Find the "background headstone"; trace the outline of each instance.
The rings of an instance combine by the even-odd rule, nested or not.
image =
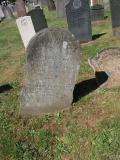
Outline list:
[[[69,107],[71,105],[73,98],[73,92],[76,80],[80,65],[80,54],[81,52],[79,42],[77,42],[73,36],[67,31],[62,30],[64,29],[45,29],[40,32],[31,40],[27,49],[27,54],[26,75],[27,75],[26,82],[23,89],[21,93],[21,114],[38,114],[44,112],[50,112],[59,110],[63,108]]]
[[[30,16],[23,16],[25,17],[21,17],[16,20],[16,21],[20,34],[25,47],[26,48],[28,44],[32,37],[36,34],[34,28],[32,21]]]
[[[104,20],[104,6],[100,4],[95,4],[97,5],[91,6],[91,20],[93,21],[100,20]]]
[[[82,42],[86,42],[92,40],[92,36],[91,23],[90,11],[89,0],[70,0],[70,1],[66,6],[66,11],[68,26],[69,31],[73,34],[74,34],[76,38]]]
[[[113,28],[116,27],[120,26],[120,0],[110,0],[111,16],[112,18],[112,26]]]
[[[45,16],[43,12],[43,9],[40,9],[40,7],[36,7],[36,8],[32,10],[27,13],[28,16],[32,16],[31,17],[35,31],[35,32],[39,32],[41,29],[48,28],[47,22]]]
[[[8,6],[3,6],[2,8],[5,18],[12,18],[13,16],[13,14],[11,10]]]
[[[0,21],[3,17],[4,19],[4,14],[2,10],[1,5],[0,6]]]
[[[66,16],[65,5],[65,0],[56,0],[56,9],[57,17],[65,17]]]
[[[96,55],[98,56],[93,57],[88,60],[90,65],[93,69],[96,74],[96,78],[99,85],[101,84],[101,80],[103,81],[104,79],[102,78],[106,78],[107,75],[107,82],[106,80],[104,84],[103,82],[103,86],[107,87],[108,88],[119,86],[120,86],[120,48],[108,48],[101,51],[101,52]],[[103,73],[104,71],[104,75]]]

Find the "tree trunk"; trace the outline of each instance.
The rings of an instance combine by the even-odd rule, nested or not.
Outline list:
[[[18,17],[22,17],[26,16],[26,11],[25,4],[23,0],[16,0],[16,8]]]

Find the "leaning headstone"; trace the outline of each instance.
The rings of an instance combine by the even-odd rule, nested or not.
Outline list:
[[[41,7],[37,7],[26,14],[29,16],[31,16],[31,17],[35,31],[36,33],[45,28],[48,28],[47,22],[44,14],[43,9],[39,8]]]
[[[24,86],[21,93],[21,114],[32,114],[32,115],[46,112],[50,112],[57,111],[61,109],[63,109],[71,105],[73,98],[73,92],[76,80],[80,65],[80,55],[81,51],[79,43],[75,39],[68,31],[64,31],[63,29],[45,29],[40,32],[31,40],[27,49],[27,51],[26,78]]]
[[[104,81],[104,79],[102,79],[108,77],[108,79],[104,84],[103,82],[103,86],[110,88],[112,87],[119,86],[120,86],[120,48],[107,48],[109,49],[105,49],[101,51],[101,52],[97,54],[97,56],[90,58],[88,61],[90,65],[93,69],[96,74],[96,78],[99,85],[101,84],[101,80]]]
[[[65,17],[66,16],[65,5],[65,0],[56,0],[56,9],[57,17]]]
[[[17,25],[22,39],[23,43],[25,47],[26,48],[28,44],[32,37],[36,34],[34,28],[32,21],[30,16],[23,16],[25,17],[21,17],[16,20]]]
[[[77,39],[81,41],[79,42],[87,42],[91,40],[92,40],[92,36],[91,23],[90,11],[89,0],[69,0],[71,1],[67,3],[66,7],[66,11],[68,26],[69,31],[73,34],[74,34]]]

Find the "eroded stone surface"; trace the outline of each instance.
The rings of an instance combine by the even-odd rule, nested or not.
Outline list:
[[[71,103],[73,99],[73,92],[76,80],[80,65],[80,54],[81,52],[79,44],[75,39],[69,32],[65,31],[62,29],[45,29],[36,35],[31,41],[27,49],[27,53],[26,76],[26,81],[25,86],[22,91],[21,94],[21,111],[24,115],[24,113],[31,114],[38,114],[42,112],[50,112],[59,110],[64,108],[70,106]]]
[[[100,52],[97,56],[93,57],[88,60],[90,65],[93,69],[95,72],[100,73],[105,72],[108,77],[108,79],[104,84],[105,86],[109,88],[112,87],[119,86],[120,84],[120,48],[107,48],[109,49],[105,49]],[[97,79],[98,84],[100,83],[100,79],[99,78],[101,77],[96,77]],[[101,75],[102,77],[102,74]]]

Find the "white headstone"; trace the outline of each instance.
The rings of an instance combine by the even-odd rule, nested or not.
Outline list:
[[[26,48],[28,44],[32,37],[36,34],[34,28],[32,21],[30,16],[23,16],[25,17],[21,17],[16,20],[16,21],[20,34],[25,47]]]

